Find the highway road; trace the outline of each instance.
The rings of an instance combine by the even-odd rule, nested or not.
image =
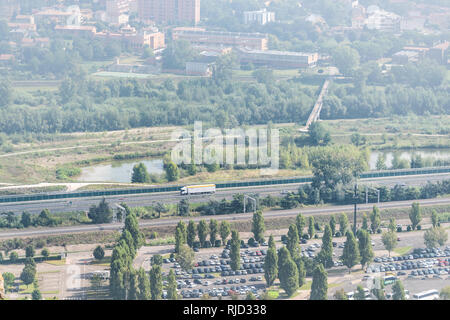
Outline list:
[[[0,239],[4,239],[18,237],[41,236],[45,236],[86,232],[95,232],[119,230],[123,227],[123,223],[112,223],[114,224],[94,225],[88,225],[69,227],[60,227],[41,229],[32,229],[2,232],[0,234]],[[294,217],[300,212],[306,216],[313,215],[326,215],[344,212],[353,212],[353,205],[341,205],[339,206],[326,206],[318,207],[298,208],[287,210],[277,210],[265,211],[263,214],[265,219]],[[446,205],[450,204],[450,197],[442,198],[417,200],[388,202],[376,204],[381,209],[389,209],[410,207],[413,202],[419,202],[421,206],[442,205]],[[188,222],[190,219],[197,222],[203,219],[212,218],[208,216],[201,216],[199,217],[171,218],[146,221],[142,221],[138,224],[142,227],[161,226],[174,226],[181,220]],[[246,213],[244,214],[214,215],[213,218],[219,221],[224,220],[233,221],[243,221],[252,219],[252,213]],[[372,209],[374,202],[367,204],[358,204],[358,211],[366,211]]]
[[[215,195],[182,196],[177,192],[158,193],[112,196],[105,196],[106,200],[111,204],[124,202],[131,207],[142,206],[149,206],[158,202],[167,203],[178,203],[182,198],[187,198],[192,202],[207,202],[211,200],[231,199],[235,193],[258,194],[262,197],[269,195],[279,195],[284,191],[296,191],[300,184],[288,184],[286,185],[258,186],[222,189],[218,189]],[[88,211],[91,206],[98,203],[103,197],[90,197],[85,198],[50,200],[27,202],[5,203],[0,203],[0,212],[13,212],[19,215],[24,211],[34,214],[38,214],[44,209],[48,209],[52,212],[61,212]],[[372,186],[393,186],[397,184],[403,184],[413,186],[425,185],[429,181],[434,182],[446,179],[450,179],[450,173],[448,174],[439,174],[389,177],[362,179],[359,182],[360,185],[365,184]]]

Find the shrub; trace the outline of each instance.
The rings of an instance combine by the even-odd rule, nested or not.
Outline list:
[[[149,236],[150,239],[156,239],[158,237],[158,233],[156,231],[152,231]]]
[[[421,230],[422,229],[421,225],[417,225],[417,230]]]
[[[26,257],[33,257],[35,255],[35,251],[33,246],[27,246],[26,249]]]
[[[105,253],[103,248],[100,245],[96,247],[93,252],[93,256],[94,256],[96,260],[102,260],[104,257]]]
[[[248,239],[248,245],[252,246],[255,242],[255,239],[252,237]]]
[[[46,248],[45,248],[41,251],[41,255],[46,258],[48,257],[50,253],[48,249]]]
[[[42,239],[40,239],[36,241],[36,248],[40,249],[44,247],[46,245],[46,241]]]
[[[314,239],[319,239],[319,238],[318,234],[315,234],[314,237]]]
[[[303,234],[302,237],[303,239],[308,240],[310,239],[309,235],[307,234]]]
[[[195,241],[193,244],[193,247],[196,248],[200,248],[201,246],[200,242],[199,241]]]
[[[412,228],[409,224],[407,227],[407,230],[408,232],[412,230]]]
[[[397,232],[402,232],[402,227],[398,227],[397,230]]]
[[[335,234],[335,237],[341,237],[341,234],[338,230]]]
[[[203,243],[203,248],[211,248],[212,245],[210,241],[208,240]]]
[[[282,235],[281,237],[281,241],[284,242],[288,241],[287,240],[287,236],[286,235]]]
[[[221,245],[221,240],[217,239],[218,240],[215,240],[214,246],[216,247],[220,247]]]
[[[378,234],[381,234],[382,232],[381,228],[380,227],[377,231]]]

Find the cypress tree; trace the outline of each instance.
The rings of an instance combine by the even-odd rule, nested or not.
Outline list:
[[[290,253],[292,255],[290,256],[295,258],[298,254],[299,246],[299,241],[297,228],[295,224],[291,224],[289,228],[288,234],[287,237],[287,244],[286,246]]]
[[[260,243],[264,241],[264,237],[265,227],[264,218],[260,209],[253,214],[252,225],[252,231],[254,235],[254,239]]]
[[[282,247],[279,252],[279,272],[280,286],[286,293],[290,297],[294,293],[295,293],[299,286],[298,281],[299,279],[297,266],[294,261],[293,261],[289,252],[285,247]]]
[[[275,245],[272,234],[269,239],[269,247],[267,253],[265,257],[264,265],[264,269],[265,273],[264,274],[266,282],[268,287],[272,285],[274,282],[278,275],[278,258]]]
[[[170,269],[168,277],[168,278],[167,299],[172,300],[177,300],[178,298],[177,287],[176,278],[173,269]]]
[[[159,265],[154,265],[151,270],[150,273],[150,280],[151,296],[152,300],[160,300],[162,296],[162,292],[163,286],[162,281],[161,266]]]
[[[232,233],[230,255],[231,262],[230,263],[231,268],[235,271],[239,269],[240,267],[240,244],[239,233],[235,230],[233,230]]]
[[[322,240],[322,248],[317,257],[319,262],[322,263],[325,268],[331,268],[333,265],[333,258],[332,233],[331,229],[329,225],[326,225],[325,228],[324,234]]]
[[[358,246],[356,242],[356,240],[352,232],[351,231],[347,231],[347,239],[343,250],[343,254],[341,258],[343,262],[343,264],[347,266],[349,269],[349,274],[350,272],[352,267],[359,263],[360,261],[360,256]]]
[[[310,300],[327,300],[327,292],[328,288],[327,277],[327,273],[324,268],[322,264],[319,264],[316,268],[314,272],[313,277],[311,288]]]
[[[299,213],[296,218],[296,225],[298,233],[299,238],[302,238],[303,234],[303,229],[305,228],[306,224],[306,222],[304,216],[300,213]]]
[[[187,231],[187,244],[192,248],[196,238],[196,232],[197,232],[195,223],[193,222],[195,221],[190,220],[188,224]]]
[[[359,230],[358,235],[357,233],[358,239],[358,245],[361,258],[361,264],[363,268],[367,264],[371,262],[374,256],[374,255],[371,243],[370,236],[367,230]]]

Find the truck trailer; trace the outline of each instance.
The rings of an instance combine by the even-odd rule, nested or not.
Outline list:
[[[181,195],[186,195],[205,194],[214,194],[216,191],[216,185],[214,184],[209,184],[211,185],[206,185],[188,186],[182,187],[180,190]]]

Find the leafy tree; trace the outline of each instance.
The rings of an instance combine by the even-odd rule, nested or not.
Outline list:
[[[305,283],[306,274],[307,272],[305,264],[303,259],[299,254],[296,258],[295,256],[294,262],[296,263],[299,277],[299,287],[303,286]]]
[[[436,210],[433,209],[431,215],[431,219],[433,228],[437,227],[438,225],[439,220],[438,215],[436,211]]]
[[[169,211],[169,210],[165,205],[160,202],[157,202],[155,206],[154,205],[154,209],[158,214],[158,218],[162,217],[161,216],[161,213],[165,213]]]
[[[300,213],[296,216],[296,225],[298,233],[299,238],[302,238],[303,234],[303,231],[306,225],[305,217]]]
[[[354,294],[355,300],[366,300],[365,297],[365,293],[363,287],[360,285],[358,285],[356,291],[355,296]]]
[[[395,232],[397,228],[396,227],[396,223],[395,218],[391,217],[389,220],[388,230],[392,232]]]
[[[194,221],[190,220],[188,224],[187,231],[187,244],[192,248],[196,238],[197,232],[196,226]]]
[[[31,245],[29,246],[27,246],[25,251],[26,253],[26,257],[34,257],[35,253],[35,250],[33,246]]]
[[[332,233],[331,229],[329,225],[325,226],[324,234],[322,240],[322,247],[317,257],[318,261],[326,268],[330,268],[334,265],[333,260],[333,254],[332,237]]]
[[[287,243],[286,247],[290,253],[292,257],[296,257],[299,253],[299,240],[297,228],[295,224],[291,224],[288,231],[287,238]]]
[[[308,219],[308,233],[311,240],[314,235],[315,231],[314,222],[314,217],[312,216],[311,215]]]
[[[178,167],[174,162],[170,161],[169,161],[165,167],[166,175],[167,178],[169,182],[175,181],[179,179],[179,175],[180,175]]]
[[[346,234],[349,224],[347,215],[345,213],[341,213],[339,216],[339,221],[340,231],[341,235],[342,235]]]
[[[248,291],[246,296],[246,300],[257,300],[255,295],[250,291]]]
[[[395,300],[406,300],[405,294],[404,287],[401,281],[399,280],[397,280],[394,284],[392,289],[393,291],[392,299]]]
[[[239,269],[240,267],[240,242],[239,235],[238,231],[234,230],[232,232],[231,240],[230,257],[231,261],[230,264],[231,268],[235,271]]]
[[[350,272],[352,267],[356,265],[360,262],[360,255],[357,243],[355,238],[352,232],[351,231],[347,231],[346,237],[347,237],[344,247],[342,257],[341,257],[343,264],[349,268],[349,274]]]
[[[293,261],[289,252],[284,246],[279,251],[278,264],[279,264],[278,268],[279,274],[280,286],[286,293],[290,297],[294,293],[295,293],[299,286],[298,283],[299,278],[297,266],[294,261]]]
[[[134,166],[133,169],[131,181],[133,183],[148,183],[151,181],[150,176],[144,163],[139,163]]]
[[[19,259],[18,253],[13,251],[12,251],[9,256],[10,261],[14,263],[15,262]]]
[[[157,265],[158,265],[162,266],[163,262],[163,258],[160,254],[156,254],[151,257],[151,264],[152,266]]]
[[[176,260],[180,265],[182,269],[187,270],[192,269],[194,262],[195,254],[193,250],[188,246],[184,244],[180,247],[179,251],[176,256]]]
[[[90,207],[88,214],[88,216],[92,221],[92,222],[96,224],[109,223],[112,221],[113,212],[109,205],[106,201],[104,197],[97,207],[94,205]]]
[[[10,81],[2,79],[1,81],[0,79],[0,109],[6,107],[11,103],[12,95],[12,89]]]
[[[376,169],[381,171],[382,170],[387,170],[386,159],[386,158],[385,154],[379,154],[378,158],[377,159],[376,165]]]
[[[164,69],[180,69],[184,70],[187,62],[193,60],[196,56],[195,52],[189,42],[184,40],[175,40],[177,41],[170,42],[167,47],[162,56],[163,66]]]
[[[412,206],[411,211],[409,216],[412,224],[412,228],[414,231],[419,223],[420,223],[421,219],[421,211],[419,205],[420,204],[416,202],[412,204]]]
[[[29,285],[33,283],[35,279],[36,273],[36,268],[30,265],[26,265],[21,273],[20,278],[23,282],[24,284]]]
[[[34,289],[32,292],[32,300],[42,300],[42,295],[39,289]]]
[[[359,66],[360,58],[358,51],[348,46],[341,45],[336,48],[332,54],[335,64],[341,73],[346,76],[350,76],[353,75],[354,70]]]
[[[448,286],[441,289],[440,296],[441,300],[450,300],[450,286]]]
[[[201,244],[203,246],[206,240],[209,229],[207,224],[205,220],[201,220],[198,225],[197,229],[198,233],[198,237]]]
[[[372,232],[374,233],[377,231],[381,224],[381,217],[379,208],[375,206],[373,206],[373,209],[371,215],[370,214],[371,228]]]
[[[176,300],[178,299],[177,286],[175,275],[173,269],[170,269],[168,277],[168,278],[167,299],[172,300]]]
[[[49,250],[46,248],[45,248],[41,251],[41,254],[44,258],[48,258],[50,254]]]
[[[179,202],[178,207],[178,215],[181,216],[189,216],[190,214],[190,205],[188,200],[187,199],[183,199]]]
[[[364,212],[362,219],[362,229],[365,230],[369,230],[368,223],[368,218],[366,214]]]
[[[257,210],[253,215],[252,222],[252,231],[254,235],[254,239],[259,242],[263,242],[264,240],[264,235],[265,229],[264,218],[261,210]]]
[[[322,264],[319,264],[316,268],[314,272],[313,277],[311,288],[310,300],[327,300],[328,283],[327,278],[327,273],[324,268]]]
[[[397,236],[395,232],[389,231],[388,232],[384,232],[382,235],[382,241],[385,248],[389,252],[389,256],[390,256],[390,252],[396,247],[397,243]]]
[[[138,249],[144,244],[145,240],[143,233],[140,231],[139,226],[138,220],[135,214],[136,213],[130,212],[128,210],[124,223],[124,230],[128,231],[131,235],[133,240],[134,248]]]
[[[333,237],[336,233],[336,220],[334,215],[332,215],[329,222],[329,226],[330,226]]]
[[[139,292],[137,298],[139,300],[150,300],[151,296],[150,287],[150,280],[145,271],[142,267],[138,271],[137,275],[138,279],[138,284]]]
[[[372,293],[377,299],[378,300],[385,300],[384,282],[383,279],[379,278],[381,279],[376,280],[378,283],[379,284],[372,289]],[[375,282],[375,278],[373,281]]]
[[[105,254],[104,250],[100,245],[96,247],[93,252],[93,255],[96,260],[102,260],[104,258]]]
[[[27,212],[23,212],[21,216],[21,224],[26,228],[32,225],[32,219],[31,214]]]
[[[222,241],[223,245],[225,245],[228,237],[230,235],[231,231],[231,227],[229,222],[224,220],[224,221],[221,222],[220,226],[219,231]]]
[[[361,229],[363,230],[359,230],[357,234],[359,250],[361,258],[361,264],[364,269],[365,264],[369,264],[372,260],[374,256],[373,249],[371,243],[370,236],[367,230]]]
[[[448,239],[448,235],[445,229],[441,227],[434,227],[436,228],[431,228],[425,231],[424,236],[424,242],[427,248],[432,248],[437,247],[438,243],[441,247],[442,246],[446,243]]]
[[[15,276],[14,274],[9,272],[6,272],[2,274],[2,275],[4,282],[4,287],[5,293],[8,292],[9,288],[14,285],[15,280]]]
[[[312,187],[319,190],[326,189],[334,190],[338,184],[347,185],[356,177],[361,173],[368,168],[367,154],[364,150],[360,150],[356,147],[351,145],[346,145],[337,147],[333,146],[324,147],[316,150],[310,157],[310,161],[313,169]]]
[[[274,241],[272,234],[269,238],[269,247],[267,253],[265,257],[264,266],[264,274],[267,286],[270,287],[274,282],[278,275],[278,258]]]
[[[252,76],[255,77],[258,83],[270,84],[274,82],[274,78],[273,71],[274,70],[265,68],[263,69],[259,69],[252,72]]]
[[[329,144],[331,140],[331,136],[330,133],[321,122],[312,122],[308,129],[309,137],[310,140],[313,145],[325,145]]]
[[[175,230],[175,253],[180,253],[180,250],[181,246],[185,243],[185,239],[182,227],[181,228],[178,224]]]
[[[334,293],[333,297],[337,300],[348,300],[348,298],[343,288],[342,288],[338,290]]]
[[[211,218],[209,226],[210,240],[211,243],[214,244],[216,240],[217,234],[219,230],[218,230],[219,228],[217,220]]]
[[[160,300],[162,296],[162,292],[163,286],[162,281],[161,266],[159,265],[154,265],[151,270],[150,273],[150,283],[151,299],[154,300]]]
[[[228,81],[232,79],[232,70],[237,67],[237,58],[235,54],[233,53],[229,53],[231,54],[222,55],[216,62],[213,72],[213,78],[216,82],[217,83],[221,83],[225,81]]]

